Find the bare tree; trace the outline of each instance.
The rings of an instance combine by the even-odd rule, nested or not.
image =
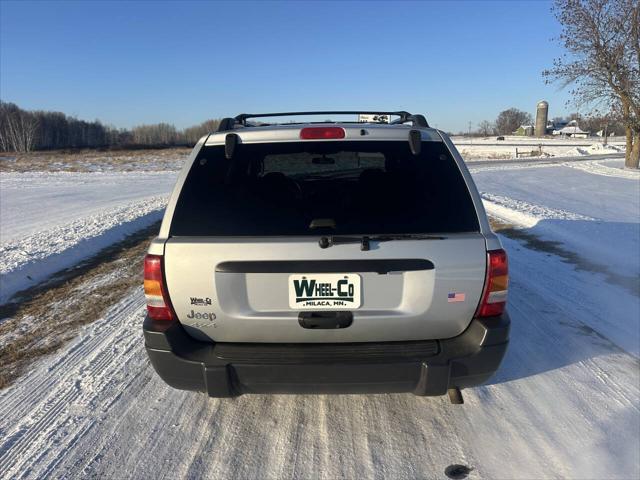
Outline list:
[[[564,86],[573,86],[572,93],[578,104],[603,107],[614,116],[620,116],[625,126],[626,144],[625,166],[638,169],[640,158],[640,2],[636,0],[556,0],[553,12],[562,26],[560,42],[569,55],[556,59],[552,68],[544,71],[543,76],[549,81],[561,81]]]
[[[136,126],[132,130],[133,143],[137,145],[156,146],[167,146],[176,145],[178,142],[178,133],[175,126],[165,123],[161,123],[157,124]]]
[[[479,123],[478,128],[478,133],[483,136],[486,137],[492,135],[495,129],[494,125],[491,121],[484,120]]]
[[[626,129],[621,117],[612,114],[608,115],[600,115],[594,113],[582,119],[580,125],[583,129],[592,133],[602,131],[603,135],[606,129],[607,134],[622,134]]]
[[[38,125],[38,120],[32,115],[24,114],[19,116],[19,126],[22,136],[22,146],[24,152],[28,152],[32,150],[34,146]]]
[[[3,102],[0,102],[0,149],[3,151],[7,151],[11,150],[11,143],[9,126],[8,119],[11,114],[12,107],[18,108],[14,105]]]
[[[193,145],[203,136],[207,134],[212,133],[216,131],[220,122],[221,121],[212,119],[204,122],[202,124],[187,128],[183,132],[184,139],[187,144]]]
[[[16,105],[2,103],[0,106],[0,147],[4,150],[11,150],[19,152],[28,152],[32,150],[34,146],[37,132],[38,122],[37,118],[31,113],[20,109]]]
[[[515,108],[510,108],[510,109],[500,112],[495,123],[495,128],[499,134],[510,134],[517,130],[521,125],[530,124],[532,123],[532,118],[530,114],[519,110]]]
[[[569,113],[568,120],[571,121],[576,120],[580,125],[581,121],[582,123],[583,117],[579,112]]]

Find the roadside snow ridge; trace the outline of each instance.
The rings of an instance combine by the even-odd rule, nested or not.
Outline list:
[[[479,165],[475,166],[472,164],[469,165],[469,170],[471,174],[482,172],[516,170],[537,169],[554,167],[558,166],[549,159],[544,160],[530,160],[526,163],[513,160],[513,164],[501,163],[497,165]]]
[[[586,147],[577,147],[566,152],[564,156],[585,156],[597,154],[617,153],[621,153],[625,151],[625,147],[621,147],[614,145],[609,144],[605,145],[601,143],[596,143]]]
[[[165,196],[154,196],[123,205],[30,235],[20,239],[10,241],[0,245],[0,302],[4,302],[15,292],[43,280],[57,271],[67,268],[131,234],[148,226],[160,219],[167,200]]]
[[[526,227],[534,227],[539,221],[548,219],[561,220],[574,220],[595,221],[598,219],[565,210],[552,208],[486,192],[480,192],[485,208],[489,214]]]
[[[564,166],[580,170],[588,173],[610,177],[614,177],[635,180],[640,180],[640,170],[634,170],[615,167],[603,164],[604,161],[597,161],[580,162],[568,162],[561,164]]]

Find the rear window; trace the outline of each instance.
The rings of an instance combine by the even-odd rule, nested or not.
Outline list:
[[[203,147],[189,173],[178,199],[170,232],[171,236],[260,236],[342,234],[445,233],[478,231],[479,227],[473,203],[457,165],[442,142],[423,142],[421,155],[411,155],[408,142],[401,141],[349,142],[324,142],[238,144],[231,161],[225,158],[223,145]]]

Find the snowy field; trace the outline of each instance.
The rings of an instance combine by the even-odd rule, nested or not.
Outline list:
[[[506,136],[504,140],[498,142],[495,136],[486,138],[452,137],[452,140],[465,160],[490,159],[516,159],[516,150],[520,155],[524,152],[524,157],[530,156],[547,158],[552,157],[568,157],[624,153],[625,147],[624,139],[617,137],[608,141],[608,145],[603,145],[602,139],[596,138],[579,139],[563,138],[542,138],[515,136]]]
[[[101,249],[159,220],[176,177],[176,172],[101,172],[87,173],[53,172],[0,173],[0,304],[18,291],[36,284],[55,272],[68,267],[96,253]]]
[[[63,152],[35,152],[28,154],[16,154],[0,153],[0,173],[15,172],[149,172],[178,171],[191,150],[186,148],[174,148],[172,149],[103,152],[99,151]],[[595,137],[584,139],[508,136],[502,141],[497,141],[495,136],[485,138],[475,137],[453,136],[452,140],[466,160],[496,160],[516,158],[516,151],[525,153],[525,157],[532,153],[539,158],[578,157],[593,155],[603,155],[624,154],[625,142],[623,137],[613,137],[603,146],[602,139]]]
[[[62,152],[36,152],[29,154],[0,154],[0,305],[17,292],[40,283],[54,273],[72,266],[94,255],[102,249],[160,220],[170,192],[190,150],[182,148],[175,149],[120,151],[109,152],[91,151],[74,153]]]
[[[27,153],[6,153],[0,152],[0,172],[32,172],[37,171],[60,172],[89,172],[156,171],[179,170],[191,150],[187,148],[168,148],[166,149],[119,150],[108,151],[90,150],[68,152],[64,151],[42,151]]]
[[[82,477],[139,478],[444,478],[445,467],[457,463],[473,468],[468,478],[640,478],[640,175],[622,168],[621,159],[561,163],[519,162],[469,165],[490,215],[504,224],[502,240],[509,253],[511,279],[509,309],[512,320],[512,340],[502,367],[488,385],[464,390],[465,405],[453,406],[444,398],[421,398],[410,395],[310,396],[245,396],[231,400],[208,399],[205,395],[169,389],[152,371],[144,351],[141,330],[145,299],[139,290],[126,296],[61,350],[36,362],[27,374],[0,394],[0,478]],[[56,237],[76,239],[105,237],[93,231],[108,217],[118,218],[116,231],[162,209],[160,197],[168,193],[176,172],[138,173],[38,174],[0,174],[2,249],[24,238],[46,238],[45,245],[24,244],[19,247],[34,254],[55,251]]]
[[[489,145],[515,144],[522,145],[535,145],[542,144],[548,146],[561,145],[565,145],[571,148],[582,145],[590,145],[596,143],[603,143],[603,137],[591,136],[587,138],[577,138],[554,136],[537,137],[533,136],[508,135],[504,136],[504,140],[497,140],[497,136],[479,137],[471,137],[464,135],[455,135],[450,137],[456,145],[466,145],[470,144]],[[618,136],[614,137],[610,137],[606,140],[609,144],[620,145],[624,145],[625,140],[624,136]]]

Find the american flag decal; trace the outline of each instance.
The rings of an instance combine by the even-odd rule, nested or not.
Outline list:
[[[461,302],[465,301],[465,293],[462,293],[452,292],[448,294],[448,303]]]

